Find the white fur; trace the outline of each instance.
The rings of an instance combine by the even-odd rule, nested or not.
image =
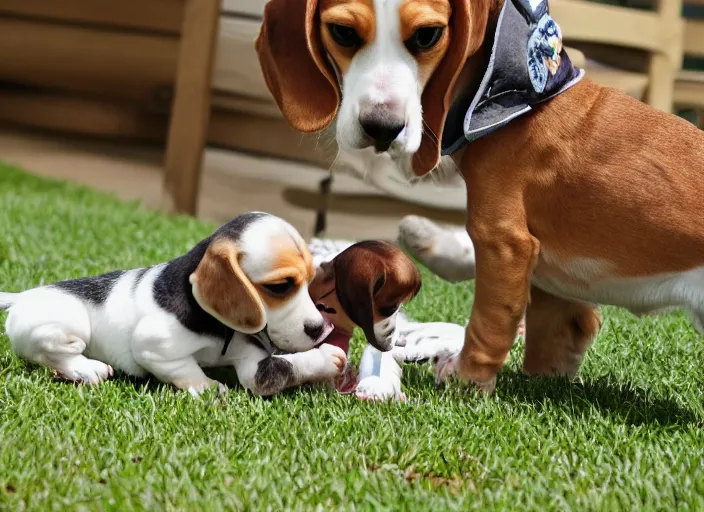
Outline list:
[[[420,83],[417,63],[403,44],[400,28],[399,9],[403,0],[374,0],[374,7],[376,27],[374,40],[362,47],[354,56],[348,69],[342,79],[342,99],[336,127],[336,137],[338,144],[343,151],[362,149],[370,144],[359,122],[360,109],[364,103],[379,104],[399,104],[405,116],[405,126],[388,151],[393,155],[411,155],[418,150],[423,132],[421,98],[422,89],[425,84]]]
[[[230,360],[219,356],[224,341],[207,335],[197,334],[185,328],[175,316],[160,307],[153,297],[153,282],[166,267],[165,263],[149,269],[134,290],[137,270],[128,271],[117,280],[104,303],[97,306],[59,288],[48,286],[33,289],[17,294],[1,293],[0,303],[10,309],[5,329],[17,354],[30,361],[50,367],[68,379],[95,384],[111,376],[113,367],[131,375],[140,376],[152,374],[161,380],[197,393],[216,383],[203,374],[201,365],[227,364]],[[255,229],[246,230],[240,244],[242,269],[251,281],[258,282],[273,271],[277,251],[305,248],[302,237],[287,223],[273,216],[257,222]],[[319,323],[323,319],[311,301],[305,284],[278,309],[263,307],[271,341],[277,348],[287,351],[303,351],[312,348],[316,341],[304,333],[305,322]],[[327,353],[327,359],[318,365],[322,370],[329,369],[333,356]],[[235,345],[243,343],[246,335],[236,333]]]

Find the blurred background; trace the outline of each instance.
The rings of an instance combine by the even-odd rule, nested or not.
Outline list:
[[[334,140],[330,135],[303,136],[287,126],[265,87],[253,46],[266,0],[0,0],[0,159],[34,173],[69,180],[114,193],[127,200],[139,200],[148,208],[196,215],[219,222],[248,210],[265,210],[288,219],[308,238],[315,232],[345,238],[395,238],[399,218],[412,212],[448,223],[463,223],[463,189],[423,183],[410,189],[386,179],[389,163],[379,158],[338,158]],[[570,56],[595,82],[618,88],[657,108],[678,113],[695,124],[704,120],[704,0],[650,2],[643,0],[592,2],[577,0],[551,0],[551,13],[561,26]]]

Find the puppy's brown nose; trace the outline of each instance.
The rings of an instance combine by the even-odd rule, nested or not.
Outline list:
[[[386,151],[401,132],[405,125],[405,119],[400,115],[396,111],[395,105],[389,104],[367,104],[362,106],[360,110],[359,121],[362,128],[367,135],[373,140],[375,149],[378,152]]]
[[[319,322],[308,322],[304,323],[304,333],[312,339],[316,340],[323,334],[325,326],[325,321]]]

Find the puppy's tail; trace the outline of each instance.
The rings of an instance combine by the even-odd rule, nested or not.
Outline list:
[[[19,294],[15,293],[0,292],[0,310],[5,310],[10,308],[16,301],[16,299]]]

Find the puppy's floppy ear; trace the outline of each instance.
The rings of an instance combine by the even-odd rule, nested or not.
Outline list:
[[[386,271],[384,263],[377,255],[366,250],[359,243],[345,250],[333,260],[335,280],[335,286],[338,299],[344,311],[351,320],[363,330],[368,342],[378,349],[384,351],[388,350],[392,347],[380,347],[377,342],[374,331],[374,319],[375,295],[385,283]]]
[[[492,3],[496,0],[462,0],[451,0],[452,12],[449,28],[450,42],[446,54],[426,85],[421,98],[425,128],[420,147],[413,157],[413,169],[416,175],[421,176],[429,172],[438,165],[441,154],[441,144],[444,124],[451,104],[454,86],[468,58],[478,51],[483,44]]]
[[[189,280],[192,286],[193,295],[200,306],[208,313],[224,324],[237,331],[248,334],[253,334],[262,330],[266,324],[266,314],[260,297],[253,285],[241,269],[238,260],[238,250],[235,243],[230,240],[217,240],[211,243],[197,268],[190,276]]]
[[[319,31],[317,8],[318,0],[270,0],[265,7],[263,23],[255,44],[263,74],[268,87],[286,120],[297,130],[306,133],[319,131],[326,128],[336,116],[340,100],[340,93],[335,73],[326,57]]]

